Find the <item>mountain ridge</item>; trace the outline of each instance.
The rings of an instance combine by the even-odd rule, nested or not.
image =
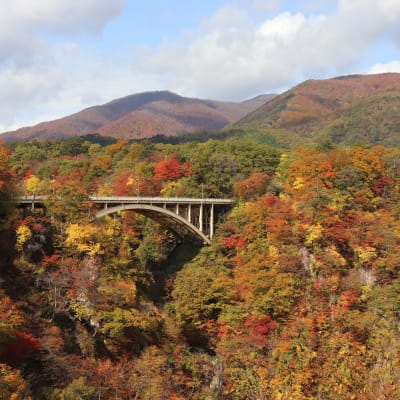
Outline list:
[[[343,76],[322,80],[307,80],[277,96],[240,120],[233,124],[233,128],[262,131],[275,130],[285,130],[288,134],[295,133],[312,140],[331,140],[336,143],[353,144],[362,141],[373,144],[400,145],[400,73],[386,73],[373,75],[355,75]],[[383,114],[386,118],[382,119]]]
[[[88,107],[78,112],[64,117],[11,131],[6,132],[0,135],[1,140],[8,142],[21,140],[44,139],[59,139],[95,133],[120,139],[134,139],[151,137],[162,134],[166,136],[173,136],[203,130],[217,130],[238,120],[276,95],[271,94],[261,95],[251,99],[236,103],[183,97],[172,92],[164,90],[138,93],[115,99],[101,105]]]

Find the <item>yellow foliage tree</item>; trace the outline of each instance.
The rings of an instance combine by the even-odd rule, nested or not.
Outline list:
[[[358,263],[361,265],[368,262],[377,257],[377,252],[375,248],[370,246],[366,246],[362,247],[363,246],[357,246],[354,250],[357,257]]]
[[[32,232],[29,227],[25,225],[22,225],[17,228],[16,235],[16,248],[18,251],[22,251],[23,249],[24,244],[32,237]]]
[[[93,225],[70,224],[66,229],[67,237],[65,241],[66,245],[74,248],[80,252],[92,256],[98,255],[104,253],[101,244],[97,239],[101,236],[99,228]]]
[[[31,176],[26,179],[25,178],[24,184],[25,192],[28,194],[36,194],[40,193],[43,185],[41,180],[36,176],[35,175],[31,175]]]
[[[128,141],[124,140],[120,140],[115,143],[110,145],[105,148],[105,152],[112,155],[121,150],[122,148],[127,146],[128,145]]]
[[[171,181],[166,183],[165,184],[161,190],[160,195],[168,197],[179,196],[183,195],[185,189],[182,183],[180,182]]]
[[[357,167],[361,169],[366,175],[369,182],[371,182],[375,179],[385,175],[385,169],[383,161],[381,160],[382,152],[382,147],[378,146],[372,149],[365,149],[361,147],[356,147],[352,149],[352,164]]]
[[[305,244],[308,246],[312,246],[314,244],[320,239],[321,239],[323,231],[323,226],[322,228],[321,224],[317,223],[318,224],[308,226],[307,229],[307,235],[305,240]]]

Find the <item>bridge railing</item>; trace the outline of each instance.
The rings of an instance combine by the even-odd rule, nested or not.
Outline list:
[[[96,203],[119,203],[117,204],[126,203],[139,203],[162,204],[160,203],[174,204],[178,203],[185,204],[203,204],[226,205],[233,204],[235,200],[218,198],[200,198],[178,197],[163,197],[159,196],[154,197],[146,196],[88,196],[86,201]],[[16,200],[17,203],[41,203],[47,200],[49,196],[43,195],[21,195]]]
[[[235,203],[232,199],[212,198],[200,198],[178,197],[167,197],[131,196],[89,196],[88,200],[97,203],[122,203],[127,202],[132,203],[167,203],[174,204],[178,203],[185,204],[214,204],[221,205],[225,204],[227,205]]]

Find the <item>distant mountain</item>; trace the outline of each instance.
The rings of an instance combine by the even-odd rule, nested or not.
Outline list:
[[[26,127],[0,135],[0,139],[4,141],[12,141],[38,139],[53,139],[84,135],[92,133],[123,139],[147,138],[157,135],[174,136],[202,130],[217,130],[238,120],[273,98],[276,95],[262,95],[250,100],[238,103],[196,99],[183,97],[168,91],[158,91],[135,94],[115,100],[103,105],[90,107],[72,115],[52,121],[40,123],[32,127]]]
[[[331,140],[332,142],[346,144],[366,143],[400,146],[400,74],[394,73],[373,75],[353,75],[324,80],[308,80],[278,96],[234,124],[233,127],[246,130],[250,129],[262,132],[273,132],[278,130],[313,141]]]

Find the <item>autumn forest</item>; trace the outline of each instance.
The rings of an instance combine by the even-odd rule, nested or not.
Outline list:
[[[234,129],[216,134],[204,133],[178,138],[159,138],[132,141],[103,138],[95,135],[59,140],[18,142],[0,146],[0,399],[33,400],[115,399],[170,400],[354,400],[400,399],[400,148],[361,141],[350,146],[324,137],[314,141],[284,140],[284,135]],[[212,246],[183,240],[154,221],[130,210],[95,220],[96,205],[87,201],[89,195],[116,196],[213,197],[235,199],[234,207],[219,214]],[[20,208],[15,200],[22,194],[46,195],[44,208]]]

